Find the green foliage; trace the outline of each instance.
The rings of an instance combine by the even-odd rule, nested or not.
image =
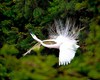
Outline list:
[[[4,80],[5,75],[6,77],[7,72],[6,68],[1,64],[0,65],[0,79],[3,80]]]
[[[57,80],[100,80],[100,48],[100,4],[100,0],[50,0],[0,0],[0,80],[52,80],[50,79]],[[54,49],[41,48],[41,50],[39,50],[40,48],[40,44],[39,46],[38,44],[36,48],[36,43],[32,38],[30,35],[28,30],[30,29],[41,39],[46,39],[48,34],[47,35],[48,24],[52,23],[55,18],[61,18],[66,21],[66,17],[71,17],[76,19],[77,25],[81,23],[82,27],[85,27],[85,29],[81,31],[81,33],[79,37],[80,43],[79,41],[80,47],[81,48],[77,50],[76,56],[69,65],[63,66],[58,66],[58,51]],[[23,57],[22,58],[22,54],[23,54],[34,45],[35,45],[35,47],[34,51],[30,52],[33,53]]]
[[[77,3],[75,6],[75,10],[80,10],[86,8],[88,4],[87,5],[87,1],[83,1],[82,3]]]
[[[0,51],[0,54],[4,55],[3,54],[5,55],[9,54],[7,55],[11,55],[15,54],[15,56],[18,52],[19,53],[18,49],[15,48],[15,45],[12,45],[4,44]]]
[[[40,18],[38,17],[42,16],[43,10],[40,8],[35,8],[33,12],[34,19],[35,18]]]

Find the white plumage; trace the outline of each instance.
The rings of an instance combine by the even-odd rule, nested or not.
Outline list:
[[[51,48],[55,48],[59,49],[59,65],[65,65],[71,62],[71,61],[74,57],[77,49],[78,48],[80,47],[77,45],[78,40],[77,40],[80,30],[78,27],[75,27],[75,23],[73,22],[70,21],[72,20],[67,19],[65,25],[63,24],[61,20],[55,20],[54,25],[50,27],[52,28],[49,29],[49,35],[50,39],[46,40],[43,40],[43,41],[37,38],[36,35],[35,35],[32,33],[30,33],[33,38],[34,39],[44,46],[44,47]],[[48,44],[43,42],[48,41],[48,42],[51,41],[56,43],[54,44]],[[30,52],[27,52],[23,55],[25,55]]]

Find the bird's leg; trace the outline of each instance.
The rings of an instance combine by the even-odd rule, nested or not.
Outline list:
[[[22,55],[24,56],[30,53],[31,51],[32,49],[33,51],[33,47],[31,48],[25,53]]]

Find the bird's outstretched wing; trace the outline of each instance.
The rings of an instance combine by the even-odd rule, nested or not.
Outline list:
[[[59,54],[59,65],[66,65],[71,62],[71,61],[74,57],[77,49],[79,46],[75,44],[68,44],[68,45],[65,43],[64,43],[60,46],[59,51],[60,51]]]

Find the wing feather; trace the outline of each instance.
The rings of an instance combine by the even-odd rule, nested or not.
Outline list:
[[[74,44],[63,43],[60,47],[59,50],[60,51],[59,54],[59,65],[65,65],[71,62],[71,61],[74,57],[77,49],[78,47],[78,45]],[[76,47],[75,48],[75,46],[76,46]]]

